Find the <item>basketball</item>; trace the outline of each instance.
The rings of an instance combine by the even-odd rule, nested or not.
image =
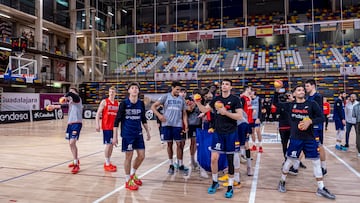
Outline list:
[[[47,105],[45,109],[48,111],[53,111],[54,109],[55,108],[51,105],[48,105],[48,107]]]
[[[220,108],[224,107],[224,104],[220,101],[216,101],[215,103],[215,107],[216,109],[220,109]]]
[[[65,104],[67,101],[66,97],[62,97],[60,98],[59,99],[59,103],[61,104]]]
[[[193,97],[196,102],[202,101],[200,100],[202,99],[200,94],[195,94],[194,97]]]
[[[274,87],[277,88],[282,88],[283,86],[283,82],[280,80],[275,80],[274,83]]]

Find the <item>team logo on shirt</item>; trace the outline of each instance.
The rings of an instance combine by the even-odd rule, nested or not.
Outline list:
[[[215,148],[213,149],[217,150],[221,150],[221,143],[216,143]]]

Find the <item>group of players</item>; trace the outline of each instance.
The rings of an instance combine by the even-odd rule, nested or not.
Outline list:
[[[240,97],[232,94],[232,80],[224,79],[221,83],[220,94],[210,91],[198,90],[192,93],[202,93],[202,99],[192,97],[188,102],[181,94],[182,87],[181,83],[176,81],[172,82],[170,92],[161,97],[150,107],[161,122],[161,140],[167,143],[167,149],[169,161],[168,175],[174,174],[175,168],[187,174],[188,168],[184,165],[183,158],[184,141],[186,133],[191,139],[191,162],[193,168],[199,167],[194,157],[196,150],[195,138],[196,134],[195,128],[208,128],[212,135],[211,152],[211,163],[212,183],[208,190],[208,194],[214,194],[219,186],[218,171],[218,161],[221,153],[226,154],[228,172],[225,197],[229,198],[233,197],[233,187],[240,183],[239,169],[241,157],[246,157],[247,165],[247,175],[252,176],[252,167],[250,154],[249,137],[253,131],[257,132],[259,144],[259,153],[264,152],[261,143],[260,126],[261,102],[250,87],[246,87]],[[283,102],[279,100],[280,89],[276,88],[273,101],[277,111],[280,115],[279,126],[285,160],[283,164],[281,178],[278,185],[279,192],[286,192],[285,181],[288,172],[296,173],[300,163],[299,158],[301,153],[313,161],[314,175],[318,184],[317,195],[332,199],[336,197],[324,187],[323,177],[326,173],[325,153],[322,146],[323,138],[323,123],[325,119],[321,109],[323,100],[321,95],[316,91],[316,84],[314,80],[307,80],[305,86],[297,85]],[[116,90],[112,86],[109,90],[109,97],[101,101],[96,116],[96,131],[103,130],[105,149],[105,156],[104,171],[117,172],[117,167],[111,163],[110,159],[114,145],[118,145],[118,127],[121,122],[122,151],[126,153],[124,167],[126,180],[125,187],[130,190],[136,190],[142,185],[142,181],[135,175],[145,156],[145,146],[142,131],[142,125],[147,133],[147,140],[151,139],[145,116],[145,105],[139,98],[140,85],[134,82],[127,85],[128,97],[120,103],[115,100]],[[68,102],[61,105],[53,105],[53,108],[61,108],[69,104],[69,116],[66,137],[69,141],[74,160],[69,166],[74,174],[80,170],[80,164],[76,145],[82,125],[82,109],[81,100],[76,89],[72,88],[65,96]],[[173,162],[173,142],[176,142],[176,151],[177,163]],[[132,164],[133,150],[137,151],[137,156]],[[158,109],[161,105],[164,110],[161,114]],[[200,119],[200,123],[194,122],[195,118]],[[256,149],[255,145],[250,149]],[[196,116],[191,115],[194,111]],[[252,137],[254,143],[256,138]]]

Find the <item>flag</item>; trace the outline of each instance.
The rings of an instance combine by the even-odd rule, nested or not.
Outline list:
[[[204,32],[200,32],[200,39],[213,39],[214,38],[214,34],[213,31],[206,31]]]
[[[256,27],[256,36],[257,38],[261,37],[265,37],[272,36],[273,34],[273,28],[270,24],[270,26],[260,26]]]
[[[336,31],[337,27],[337,23],[321,23],[320,26],[320,30],[321,32],[328,31]]]
[[[289,27],[289,33],[304,33],[305,31],[305,26],[303,25],[293,25]]]
[[[341,23],[340,21],[339,26],[342,30],[350,29],[353,29],[354,27],[354,22],[352,21],[348,22],[343,22]]]
[[[273,29],[274,35],[279,35],[288,34],[289,32],[289,27],[286,25],[274,25],[274,31]]]

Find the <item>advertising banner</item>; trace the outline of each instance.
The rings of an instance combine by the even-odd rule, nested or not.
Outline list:
[[[2,95],[2,100],[1,111],[20,111],[35,110],[39,110],[40,108],[39,103],[40,105],[39,98],[39,94],[33,93],[15,93],[3,92]]]
[[[10,123],[25,122],[29,122],[30,120],[30,111],[0,111],[0,124]]]
[[[44,110],[46,106],[52,104],[56,105],[59,104],[59,99],[65,94],[59,93],[43,93],[39,95],[40,99],[40,110]],[[65,108],[63,110],[64,113],[67,113],[69,109]]]

